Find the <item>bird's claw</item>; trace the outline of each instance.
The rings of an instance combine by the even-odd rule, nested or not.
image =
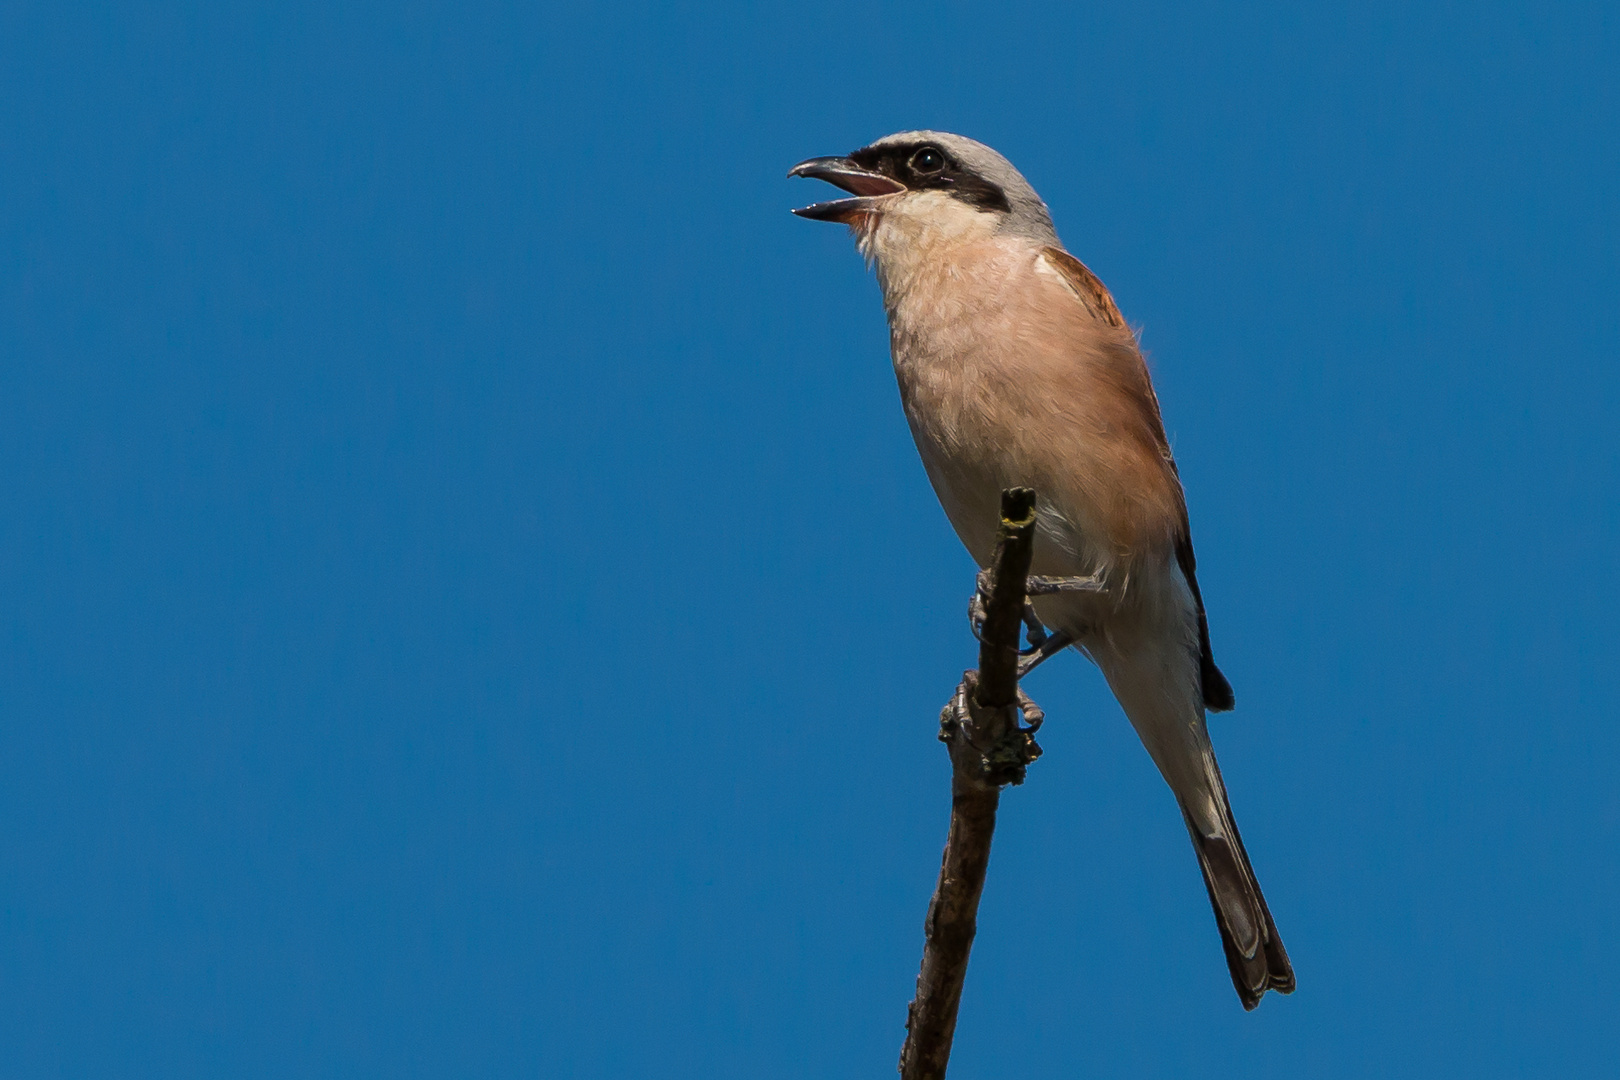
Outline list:
[[[1017,692],[1019,708],[1023,715],[1026,726],[1020,729],[1024,734],[1032,735],[1038,731],[1044,722],[1044,712],[1020,687]]]
[[[1032,605],[1026,600],[1023,609],[1023,620],[1029,648],[1020,651],[1020,656],[1027,656],[1037,651],[1048,638],[1048,632],[1036,614]]]
[[[991,585],[989,570],[982,570],[977,574],[975,592],[970,600],[969,611],[970,628],[975,639],[982,641],[983,626],[987,616],[986,606],[989,596]]]
[[[988,746],[983,741],[987,735],[983,727],[990,715],[973,700],[976,684],[976,672],[968,672],[941,713],[939,739],[950,747],[953,760],[962,752],[971,753],[975,771],[982,782],[998,786],[1022,783],[1028,765],[1042,754],[1034,736],[1044,721],[1044,713],[1021,688],[1017,692],[1016,707],[1026,722],[1019,725],[1016,713],[1009,715],[998,737],[990,737]]]

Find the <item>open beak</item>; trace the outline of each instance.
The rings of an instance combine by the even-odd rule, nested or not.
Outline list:
[[[791,211],[796,215],[814,220],[850,223],[857,215],[880,210],[886,196],[905,191],[905,186],[891,177],[862,168],[847,157],[821,157],[806,160],[793,167],[787,175],[791,177],[808,177],[824,180],[850,193],[856,197],[818,203]]]

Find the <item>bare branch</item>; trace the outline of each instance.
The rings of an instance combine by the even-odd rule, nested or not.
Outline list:
[[[979,670],[967,672],[941,717],[940,739],[947,744],[952,762],[952,812],[940,875],[925,923],[925,949],[899,1065],[902,1080],[944,1080],[992,842],[1000,789],[1006,783],[1022,783],[1026,768],[1041,752],[1032,735],[1041,713],[1019,690],[1019,637],[1024,618],[1026,580],[1031,563],[1035,526],[1035,492],[1027,487],[1003,491],[1001,526],[983,609]],[[1027,730],[1017,720],[1020,704],[1033,723]]]

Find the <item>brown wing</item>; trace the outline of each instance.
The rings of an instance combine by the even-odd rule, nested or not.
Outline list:
[[[1180,527],[1175,546],[1176,559],[1196,603],[1200,644],[1201,687],[1206,707],[1212,711],[1227,711],[1235,706],[1234,694],[1228,681],[1213,661],[1205,610],[1195,571],[1195,558],[1190,535],[1190,524],[1182,498]],[[1058,270],[1096,317],[1111,326],[1120,329],[1128,329],[1120,310],[1102,281],[1076,257],[1058,247],[1045,247],[1043,253],[1051,265]],[[1162,455],[1179,482],[1179,476],[1163,426],[1158,402],[1149,380],[1147,390],[1156,435]]]
[[[1058,247],[1045,247],[1043,253],[1055,268],[1059,270],[1097,317],[1117,328],[1126,329],[1127,324],[1109,292],[1099,278],[1077,258]]]

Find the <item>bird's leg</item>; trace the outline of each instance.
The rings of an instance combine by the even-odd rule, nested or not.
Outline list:
[[[1075,637],[1064,629],[1049,634],[1034,612],[1033,606],[1026,601],[1024,612],[1029,647],[1020,651],[1018,676],[1022,678],[1046,660],[1075,642]],[[1026,596],[1031,597],[1086,592],[1102,592],[1105,588],[1100,575],[1058,577],[1030,576],[1026,581]]]
[[[1028,647],[1020,651],[1020,678],[1051,656],[1074,643],[1074,636],[1064,631],[1049,633],[1036,614],[1032,605],[1026,600],[1022,612]],[[1042,596],[1084,592],[1100,592],[1106,590],[1100,575],[1056,577],[1032,576],[1027,579],[1025,596]],[[975,592],[970,601],[969,613],[970,627],[976,639],[981,639],[990,582],[988,569],[977,574]]]
[[[1038,648],[1047,640],[1048,634],[1045,627],[1036,614],[1032,605],[1026,600],[1023,606],[1022,616],[1029,648],[1021,651],[1021,655],[1027,655]]]
[[[1028,647],[1019,651],[1020,660],[1018,674],[1021,679],[1041,663],[1074,642],[1074,637],[1065,630],[1050,634],[1035,612],[1032,604],[1026,601],[1023,612]]]
[[[1030,576],[1026,582],[1026,596],[1041,596],[1080,592],[1102,592],[1107,589],[1100,574],[1084,576],[1068,576],[1062,577]]]
[[[1074,638],[1068,631],[1059,630],[1049,634],[1043,634],[1040,640],[1032,644],[1031,648],[1021,651],[1018,663],[1018,676],[1020,680],[1046,660],[1074,643]]]

